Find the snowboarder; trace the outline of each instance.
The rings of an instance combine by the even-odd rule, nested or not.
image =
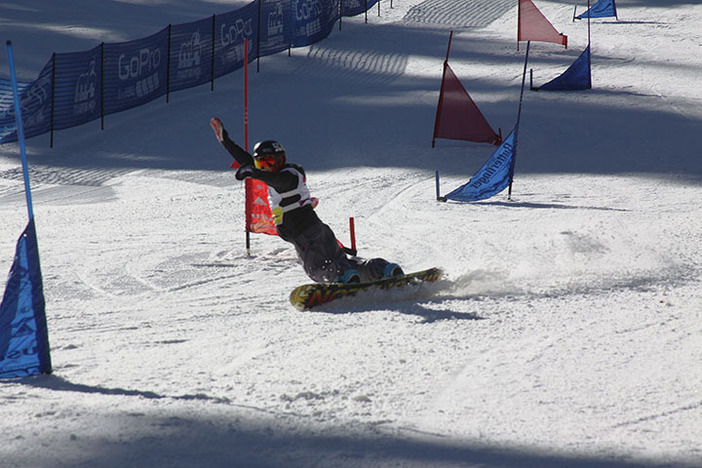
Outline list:
[[[367,282],[405,274],[399,265],[380,258],[366,260],[353,256],[348,256],[342,249],[330,227],[321,221],[314,210],[316,199],[312,198],[307,187],[304,169],[300,166],[286,162],[286,154],[282,145],[276,141],[270,140],[261,141],[255,145],[252,155],[232,141],[219,119],[215,117],[211,119],[210,124],[218,140],[240,166],[236,173],[236,178],[241,181],[250,176],[267,184],[269,188],[269,203],[279,236],[284,240],[293,244],[308,276],[318,283],[350,283]]]

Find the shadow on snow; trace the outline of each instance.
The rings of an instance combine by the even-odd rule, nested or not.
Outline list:
[[[559,453],[559,448],[527,449],[487,443],[469,439],[459,440],[411,429],[382,431],[382,424],[344,428],[325,427],[309,417],[292,414],[278,414],[246,406],[226,405],[234,412],[217,411],[222,415],[215,418],[196,418],[186,408],[181,412],[170,407],[168,416],[123,411],[118,414],[89,414],[90,418],[99,417],[105,430],[98,433],[84,433],[77,427],[65,428],[71,433],[60,439],[67,450],[71,444],[80,449],[70,451],[71,464],[87,463],[107,468],[129,466],[198,466],[295,467],[318,466],[352,467],[365,466],[404,466],[440,468],[444,466],[519,467],[624,468],[666,466],[670,464],[647,461],[626,460],[624,456],[605,457]],[[153,399],[176,398],[145,391],[123,390],[76,384],[55,376],[40,376],[20,380],[24,384],[44,389]],[[8,463],[47,466],[60,462],[62,450],[26,450],[15,442],[15,452],[3,455]],[[154,411],[158,411],[158,403],[154,402]]]

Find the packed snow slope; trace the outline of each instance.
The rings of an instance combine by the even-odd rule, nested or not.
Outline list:
[[[319,214],[346,243],[349,217],[354,216],[361,255],[387,257],[409,270],[441,265],[447,279],[414,299],[380,296],[305,313],[292,309],[286,297],[295,286],[308,282],[292,248],[276,237],[253,235],[250,257],[244,249],[243,190],[207,123],[218,115],[236,140],[243,143],[243,71],[217,79],[213,93],[206,85],[106,118],[103,132],[98,121],[56,133],[52,149],[47,134],[27,140],[54,374],[0,383],[0,465],[10,467],[240,466],[245,467],[563,467],[702,466],[702,283],[702,163],[698,141],[702,125],[702,5],[695,1],[618,0],[619,18],[592,21],[593,89],[583,93],[524,92],[514,191],[474,205],[435,202],[434,172],[440,171],[442,194],[467,181],[494,150],[489,146],[445,139],[430,147],[448,31],[454,30],[451,66],[492,125],[507,134],[516,121],[526,44],[516,50],[516,0],[393,0],[368,16],[348,19],[321,43],[260,59],[260,73],[250,72],[250,141],[272,138],[284,143],[290,159],[305,166]],[[100,42],[139,39],[168,25],[191,21],[244,5],[202,0],[93,1],[7,0],[0,5],[3,40],[12,39],[21,80],[32,80],[54,52],[86,51]],[[540,0],[536,4],[557,29],[569,36],[569,48],[532,42],[529,60],[536,86],[562,73],[587,45],[587,22],[571,22],[574,3]],[[18,145],[0,145],[0,273],[9,271],[17,238],[27,222]],[[0,73],[9,77],[6,52],[2,49]]]

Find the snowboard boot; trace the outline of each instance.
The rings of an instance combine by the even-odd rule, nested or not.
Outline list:
[[[383,279],[400,276],[404,275],[402,268],[398,264],[394,263],[388,263],[384,269],[383,275]]]
[[[210,120],[210,125],[214,131],[219,142],[222,143],[224,140],[224,136],[226,132],[221,122],[218,118],[214,117]]]
[[[356,269],[346,269],[343,273],[339,275],[335,278],[334,283],[341,283],[345,284],[356,283],[360,283],[360,275]]]

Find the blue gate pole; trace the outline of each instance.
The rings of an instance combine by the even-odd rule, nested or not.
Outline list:
[[[440,185],[439,172],[438,169],[435,173],[436,193],[436,197],[437,201],[447,202],[446,201],[448,200],[446,198],[441,196],[440,193]]]
[[[13,92],[18,141],[20,148],[22,163],[26,198],[29,220],[33,221],[34,217],[32,205],[28,167],[21,109],[17,82],[13,56],[12,45],[9,39],[6,44],[7,48]]]

